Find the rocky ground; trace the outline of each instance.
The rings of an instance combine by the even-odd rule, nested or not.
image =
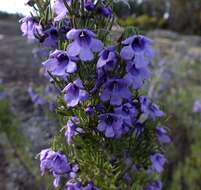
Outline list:
[[[31,102],[27,92],[27,89],[30,83],[36,84],[37,86],[45,84],[44,79],[39,74],[40,63],[34,59],[32,53],[33,45],[29,43],[20,35],[19,26],[14,20],[9,22],[0,20],[0,76],[4,86],[13,111],[15,113],[21,124],[23,134],[31,141],[31,153],[33,160],[39,150],[48,146],[49,139],[55,132],[55,122],[47,116],[44,112],[39,109],[35,109]],[[157,60],[164,60],[172,64],[178,64],[178,63],[195,61],[201,64],[201,37],[195,36],[185,36],[169,31],[156,30],[148,33],[147,35],[155,41]],[[11,162],[7,159],[8,155],[13,155],[12,147],[8,146],[6,138],[1,137],[0,144],[0,189],[4,190],[32,190],[36,189],[33,185],[32,177],[20,161],[14,156],[15,159]]]

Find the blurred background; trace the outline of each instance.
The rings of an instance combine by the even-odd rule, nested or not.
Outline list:
[[[163,176],[164,186],[163,190],[201,190],[201,74],[201,0],[130,0],[128,1],[116,1],[114,9],[118,17],[117,22],[118,26],[114,28],[114,32],[118,32],[124,27],[134,26],[139,28],[141,32],[154,40],[155,44],[155,59],[152,65],[152,77],[148,85],[148,90],[149,96],[162,106],[167,115],[165,124],[169,127],[173,143],[167,147],[167,152],[168,162]],[[26,0],[0,0],[0,190],[33,190],[40,189],[42,190],[51,189],[51,185],[48,178],[41,178],[37,159],[37,155],[42,148],[47,148],[52,136],[58,129],[57,118],[55,118],[51,111],[54,105],[50,104],[54,98],[50,94],[53,90],[51,86],[47,86],[46,81],[40,74],[40,68],[41,58],[37,48],[33,44],[29,43],[21,36],[19,19],[30,12],[29,8],[25,6]]]

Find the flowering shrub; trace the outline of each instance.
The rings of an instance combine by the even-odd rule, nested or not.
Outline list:
[[[52,142],[52,147],[41,151],[40,156],[40,166],[42,174],[48,173],[54,177],[53,186],[68,190],[89,190],[144,189],[148,190],[153,189],[159,190],[163,187],[159,177],[166,161],[164,154],[163,145],[171,141],[165,128],[163,128],[160,121],[164,114],[156,104],[141,92],[144,83],[150,76],[149,66],[154,55],[152,46],[153,42],[145,36],[134,33],[129,38],[127,31],[123,32],[118,40],[114,42],[111,32],[111,28],[115,23],[115,17],[112,12],[112,1],[75,0],[55,0],[53,7],[48,0],[31,0],[27,3],[34,9],[32,15],[21,19],[23,36],[40,44],[41,49],[49,50],[49,56],[42,64],[45,74],[60,92],[57,97],[56,114],[60,115],[62,127],[60,133],[55,136]],[[34,99],[38,99],[30,91]]]

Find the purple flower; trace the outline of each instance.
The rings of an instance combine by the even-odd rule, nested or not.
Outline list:
[[[158,181],[155,181],[151,183],[146,187],[145,188],[144,190],[161,190],[162,188],[162,184],[160,180],[156,180]]]
[[[193,106],[193,112],[197,113],[201,113],[201,101],[200,100],[196,100]]]
[[[91,11],[95,9],[95,5],[93,1],[91,0],[85,0],[85,5],[84,3],[85,8],[87,11]]]
[[[46,70],[50,71],[52,75],[61,76],[65,76],[70,73],[74,73],[77,69],[77,65],[76,64],[67,54],[67,52],[59,50],[55,50],[54,52],[50,54],[50,56],[48,60],[42,63]]]
[[[99,55],[100,57],[97,63],[97,69],[104,68],[105,70],[109,70],[109,71],[113,70],[116,65],[117,59],[116,60],[115,46],[111,46],[101,51]]]
[[[47,47],[56,48],[58,43],[58,39],[59,35],[57,29],[55,27],[51,26],[51,27],[45,30],[44,29],[43,36],[37,38],[40,38],[40,42],[42,43],[44,47]]]
[[[157,107],[159,106],[153,103],[149,106],[149,113],[150,117],[154,120],[158,117],[163,117],[164,116],[164,112],[159,109],[161,108]]]
[[[143,132],[144,131],[144,127],[142,123],[138,122],[136,122],[135,125],[134,133],[136,138],[138,138]]]
[[[154,120],[158,117],[162,117],[164,116],[164,112],[162,112],[156,104],[152,103],[148,97],[144,96],[140,96],[139,100],[140,100],[141,111],[148,116],[149,116]]]
[[[44,105],[45,104],[45,100],[36,93],[31,86],[28,88],[29,97],[30,96],[32,101],[34,105],[39,106],[40,105]]]
[[[171,142],[171,140],[167,133],[167,130],[166,129],[161,127],[157,127],[156,130],[157,137],[160,142],[163,143],[167,143],[167,144]]]
[[[89,182],[86,187],[83,187],[83,190],[100,190],[100,189],[94,186],[93,182]]]
[[[61,180],[61,175],[58,175],[54,173],[53,174],[54,177],[53,184],[55,188],[59,187]]]
[[[69,181],[69,182],[66,183],[66,190],[82,190],[82,183],[78,182],[77,183]]]
[[[121,104],[123,99],[127,99],[127,100],[131,98],[131,93],[128,88],[128,86],[125,80],[124,79],[114,78],[109,80],[108,80],[104,86],[103,89],[102,93],[100,97],[102,101],[110,101],[110,104],[113,105],[119,105]]]
[[[22,23],[21,26],[21,30],[23,34],[24,37],[25,35],[28,39],[32,40],[36,38],[35,35],[36,33],[40,33],[40,32],[42,29],[42,27],[35,21],[33,17],[29,16],[27,16],[25,17],[19,20],[21,21],[18,22]]]
[[[122,49],[120,53],[121,57],[125,60],[127,60],[131,61],[135,64],[136,68],[139,68],[144,67],[148,65],[150,60],[153,56],[152,45],[152,41],[149,39],[141,35],[137,35],[139,36],[134,36],[127,38],[124,42],[123,40],[122,44],[125,45]]]
[[[127,74],[124,77],[125,79],[128,83],[130,85],[135,89],[138,89],[142,87],[144,80],[148,79],[150,77],[150,73],[148,69],[148,68],[145,67],[141,68],[136,68],[136,65],[131,62],[129,62],[126,67]]]
[[[91,115],[95,112],[94,111],[93,106],[88,106],[85,110],[86,114]]]
[[[69,40],[73,40],[73,42],[68,46],[67,50],[70,56],[79,56],[82,61],[91,61],[94,57],[93,52],[98,52],[103,48],[103,44],[100,40],[96,39],[96,35],[91,31],[87,29],[72,29],[67,33],[67,37]]]
[[[78,124],[79,126],[80,121],[78,120],[80,119],[75,116],[74,116],[70,118],[67,123],[66,126],[63,127],[66,129],[65,136],[67,140],[67,143],[70,144],[72,143],[72,138],[77,134],[83,131],[82,130],[82,129],[77,127]]]
[[[122,126],[123,122],[122,118],[115,114],[111,113],[104,113],[106,114],[101,114],[99,117],[99,122],[97,128],[99,131],[104,133],[106,137],[110,138],[117,137],[121,136],[122,132]]]
[[[98,111],[100,113],[104,113],[105,111],[105,109],[103,105],[101,104],[97,104],[95,107],[96,111]]]
[[[110,6],[102,6],[100,7],[99,7],[97,11],[99,12],[97,13],[99,13],[106,17],[111,17],[112,15],[112,10]]]
[[[54,21],[59,21],[63,19],[66,15],[68,11],[64,4],[64,0],[55,0],[53,7],[55,14],[56,12],[56,18],[55,16]],[[71,4],[71,0],[65,0],[69,6]]]
[[[52,174],[55,178],[53,182],[54,186],[57,187],[58,187],[60,182],[61,176],[62,175],[70,174],[71,170],[70,164],[69,164],[67,159],[65,155],[58,152],[56,152],[50,149],[45,149],[41,151],[39,155],[40,155],[40,167],[42,175],[44,175],[45,171],[53,172],[52,173]]]
[[[158,172],[156,173],[161,173],[163,171],[163,167],[166,161],[166,159],[163,154],[159,153],[156,153],[152,155],[151,154],[150,159],[152,164],[151,168],[152,170]]]
[[[68,173],[71,171],[71,168],[65,155],[58,152],[53,151],[50,149],[44,149],[46,150],[42,150],[40,154],[40,166],[42,174],[47,170],[54,172],[56,174],[60,175]]]
[[[126,125],[131,127],[134,119],[137,113],[137,111],[133,105],[129,103],[126,103],[120,106],[115,108],[114,110],[116,114],[119,114],[122,118],[125,125],[126,123]]]
[[[67,104],[67,106],[72,107],[76,106],[78,103],[87,99],[89,95],[87,91],[85,91],[81,81],[80,79],[76,79],[74,82],[70,83],[63,89],[64,95],[64,99]]]

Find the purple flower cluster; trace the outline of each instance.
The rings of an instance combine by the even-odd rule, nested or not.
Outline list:
[[[40,155],[40,167],[42,175],[47,171],[51,172],[54,177],[55,177],[54,184],[55,187],[58,187],[59,185],[60,180],[62,176],[64,176],[69,177],[70,173],[74,171],[73,170],[67,159],[65,155],[58,152],[56,152],[50,149],[45,149],[41,151],[39,155]]]
[[[58,113],[63,113],[64,128],[64,135],[68,146],[64,151],[70,150],[69,158],[75,162],[79,160],[79,154],[73,155],[78,149],[82,149],[82,142],[87,138],[87,145],[83,148],[90,147],[90,134],[96,141],[105,143],[104,149],[109,147],[107,143],[113,140],[115,142],[125,139],[129,137],[129,147],[118,155],[123,155],[123,159],[128,153],[129,158],[134,157],[129,152],[134,146],[138,146],[138,142],[133,143],[132,141],[137,141],[146,130],[145,123],[148,119],[153,123],[159,118],[164,117],[164,112],[146,96],[139,96],[139,91],[143,86],[144,82],[149,79],[151,74],[149,66],[154,55],[152,46],[153,42],[144,36],[140,35],[134,35],[115,45],[104,44],[101,39],[106,39],[103,31],[95,21],[94,16],[98,16],[101,21],[110,21],[112,16],[112,10],[108,3],[104,1],[86,0],[81,1],[61,0],[55,0],[53,5],[54,13],[54,17],[49,22],[45,22],[44,19],[37,19],[33,17],[26,17],[21,20],[22,25],[21,28],[23,35],[31,39],[37,39],[43,48],[50,50],[49,57],[42,64],[45,72],[61,90],[58,99]],[[41,150],[40,157],[40,166],[42,175],[47,171],[54,176],[54,186],[58,187],[63,177],[67,182],[64,189],[69,190],[101,190],[89,180],[87,184],[80,181],[78,170],[78,165],[73,166],[64,154],[49,149]],[[156,150],[151,150],[146,158],[150,163],[149,171],[161,174],[166,160],[163,154]],[[170,143],[171,141],[166,128],[155,126],[155,131],[156,143],[160,145]],[[139,170],[133,159],[126,159],[126,168],[132,170],[124,173],[123,177],[128,183],[132,182],[132,174]],[[163,187],[160,181],[156,181],[147,185],[146,190],[159,190]],[[42,104],[41,99],[30,88],[29,93],[33,101],[37,104]],[[108,158],[113,154],[113,150],[109,150]],[[140,120],[145,115],[146,121]],[[121,142],[126,147],[128,143]],[[84,168],[80,163],[80,170]],[[87,20],[90,15],[91,19]]]

